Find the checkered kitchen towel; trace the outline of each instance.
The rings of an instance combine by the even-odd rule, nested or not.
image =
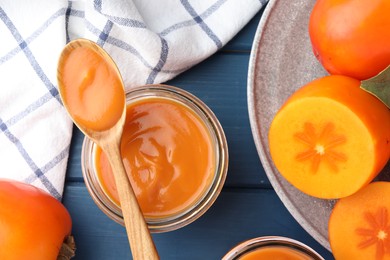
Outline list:
[[[72,123],[62,106],[56,83],[56,68],[59,55],[65,44],[74,38],[83,37],[95,41],[106,49],[117,62],[127,88],[147,83],[160,83],[170,79],[208,57],[226,44],[260,9],[267,0],[167,0],[163,1],[127,0],[87,0],[81,1],[45,0],[26,1],[22,0],[0,0],[0,177],[21,180],[47,190],[57,199],[61,199],[72,131]]]

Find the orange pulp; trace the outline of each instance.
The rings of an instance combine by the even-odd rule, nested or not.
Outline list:
[[[64,100],[68,110],[76,123],[90,129],[99,131],[111,128],[119,119],[122,114],[125,100],[125,96],[120,76],[116,71],[116,68],[105,60],[102,54],[90,47],[79,46],[63,54],[62,61],[59,65],[59,70],[61,74],[63,85],[61,89],[61,95]]]
[[[210,185],[215,173],[215,164],[214,145],[207,127],[200,117],[186,106],[165,98],[157,98],[153,97],[136,101],[127,105],[127,115],[121,142],[121,153],[126,170],[140,206],[145,216],[150,218],[157,217],[165,217],[182,211],[193,205]],[[115,183],[109,162],[102,150],[98,146],[95,152],[95,165],[98,177],[106,193],[113,202],[119,205],[119,201]]]

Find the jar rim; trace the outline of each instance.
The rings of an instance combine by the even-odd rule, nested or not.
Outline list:
[[[160,218],[145,218],[147,225],[152,233],[157,233],[171,231],[185,226],[193,222],[205,213],[215,201],[219,195],[226,179],[228,164],[228,149],[226,137],[219,121],[210,108],[202,101],[194,95],[180,88],[168,85],[160,84],[152,84],[134,88],[126,92],[126,104],[146,98],[167,98],[177,102],[185,106],[199,116],[209,131],[215,147],[214,151],[216,158],[216,165],[213,178],[208,186],[200,197],[189,207],[175,214]],[[82,146],[81,159],[82,173],[87,189],[95,203],[109,218],[124,226],[123,217],[120,208],[111,200],[97,180],[96,173],[94,169],[94,151],[97,145],[85,135]]]
[[[307,245],[297,240],[291,238],[280,236],[261,236],[263,237],[258,237],[243,241],[235,246],[227,253],[225,255],[221,260],[236,260],[246,254],[255,250],[259,248],[266,247],[276,246],[283,247],[295,250],[306,255],[314,260],[324,260],[324,258],[320,255],[313,249]]]

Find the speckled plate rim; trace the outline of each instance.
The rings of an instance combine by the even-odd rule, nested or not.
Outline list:
[[[274,14],[276,8],[281,8],[282,4],[278,4],[279,0],[270,0],[265,9],[257,29],[254,39],[251,52],[248,71],[247,93],[248,109],[251,128],[254,140],[258,153],[266,174],[280,199],[288,210],[297,221],[316,241],[329,250],[330,247],[327,236],[327,219],[335,202],[315,199],[301,193],[283,179],[273,164],[269,152],[267,135],[270,119],[276,113],[269,107],[260,107],[261,99],[279,98],[277,106],[282,102],[280,96],[270,97],[258,94],[259,90],[269,87],[267,84],[267,78],[260,75],[263,71],[263,68],[268,66],[260,58],[261,55],[267,55],[268,47],[263,41],[266,34],[272,32],[272,24],[269,23],[270,19]],[[312,220],[312,213],[317,215],[322,214],[317,222]],[[283,3],[286,8],[293,2],[287,1]],[[267,114],[268,120],[264,120],[264,114]],[[285,61],[289,63],[295,61]],[[291,94],[291,88],[289,93],[285,95]],[[306,208],[301,206],[306,204]],[[324,72],[320,72],[319,75]]]

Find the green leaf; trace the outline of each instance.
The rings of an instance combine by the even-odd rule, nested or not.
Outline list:
[[[366,80],[361,81],[361,88],[377,97],[380,100],[390,109],[390,66],[388,66],[388,67],[377,75],[373,77]]]

